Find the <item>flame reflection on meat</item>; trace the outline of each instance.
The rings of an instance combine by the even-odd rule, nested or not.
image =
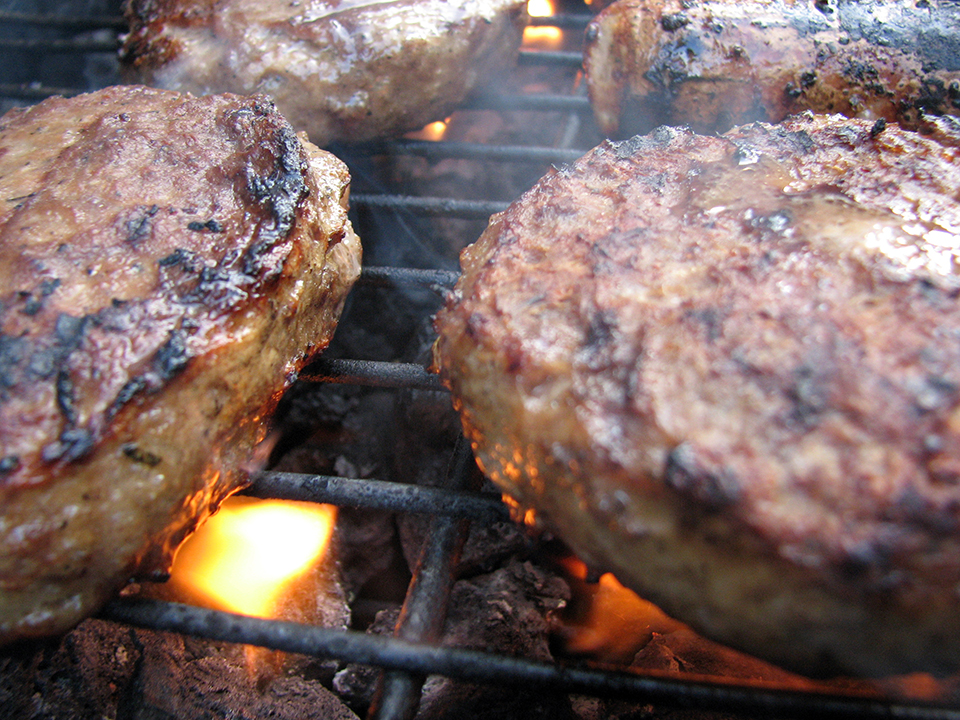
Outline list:
[[[561,48],[563,43],[563,33],[559,28],[546,26],[547,27],[529,26],[524,29],[523,41],[524,47],[545,50],[557,50]],[[529,0],[527,6],[528,14],[532,17],[550,17],[556,14],[555,0]]]
[[[629,664],[639,650],[648,643],[654,633],[669,633],[685,626],[666,615],[658,608],[621,585],[611,573],[603,573],[595,583],[587,582],[588,568],[583,562],[571,556],[561,561],[573,590],[575,599],[563,625],[557,628],[566,652],[575,655],[588,655],[602,663]]]
[[[276,606],[285,586],[320,562],[332,536],[337,512],[333,506],[273,500],[265,501],[233,496],[182,546],[174,563],[170,581],[171,589],[209,607],[261,617],[276,616]]]

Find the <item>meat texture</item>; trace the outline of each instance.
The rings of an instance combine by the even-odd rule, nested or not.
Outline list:
[[[928,136],[860,120],[802,114],[776,125],[752,124],[715,137],[667,127],[623,142],[606,142],[569,167],[554,170],[492,222],[477,243],[462,252],[463,276],[437,319],[436,359],[485,473],[596,568],[612,570],[619,579],[704,635],[808,675],[960,671],[960,306],[960,205],[960,126],[947,117],[931,122]]]
[[[311,140],[323,147],[333,141],[355,142],[417,129],[430,122],[443,119],[476,87],[498,76],[515,62],[527,17],[523,0],[307,0],[295,3],[272,3],[261,0],[232,0],[216,3],[205,0],[128,0],[126,12],[131,28],[121,54],[131,80],[202,95],[210,92],[268,93],[296,129],[308,132]]]
[[[693,0],[621,0],[596,17],[587,30],[585,61],[589,92],[599,126],[610,138],[648,132],[660,124],[687,125],[699,133],[724,132],[735,125],[759,120],[773,122],[806,109],[874,120],[883,118],[914,130],[923,114],[960,114],[960,5],[950,0]]]
[[[200,98],[134,86],[110,88],[72,99],[54,98],[0,118],[0,512],[0,642],[61,631],[92,612],[132,576],[162,576],[180,540],[246,479],[242,469],[264,434],[265,419],[306,358],[328,344],[348,290],[359,273],[360,246],[345,215],[349,176],[340,160],[300,140],[267,98],[222,95]]]

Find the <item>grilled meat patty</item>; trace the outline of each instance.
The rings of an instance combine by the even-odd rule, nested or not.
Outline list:
[[[131,28],[121,54],[131,80],[197,94],[215,92],[268,93],[296,129],[308,132],[312,141],[322,146],[334,141],[360,141],[421,128],[429,122],[443,119],[479,84],[497,76],[515,62],[527,18],[524,0],[307,0],[295,3],[272,3],[261,0],[231,0],[219,4],[203,0],[128,0],[126,12]]]
[[[960,131],[952,119],[940,118],[926,128],[932,137],[860,120],[802,114],[777,125],[753,124],[716,137],[663,127],[649,135],[601,145],[571,166],[554,170],[492,222],[478,241],[461,254],[463,275],[437,319],[436,360],[485,473],[596,568],[612,570],[621,581],[706,635],[803,673],[875,675],[921,671],[948,673],[960,670],[960,389],[960,204]]]
[[[804,110],[891,121],[913,129],[922,114],[960,114],[960,4],[947,0],[750,0],[742,3],[729,0],[620,0],[595,18],[588,28],[584,62],[590,96],[598,124],[608,136],[622,138],[649,131],[660,124],[687,125],[700,133],[723,132],[735,125],[759,120],[774,122]]]
[[[222,95],[200,98],[134,86],[111,88],[71,99],[52,98],[30,109],[11,111],[0,123],[0,642],[62,631],[93,611],[133,575],[162,575],[181,539],[246,479],[240,470],[263,435],[265,419],[306,358],[328,344],[348,290],[359,273],[360,247],[345,214],[349,176],[340,160],[300,140],[267,98]]]

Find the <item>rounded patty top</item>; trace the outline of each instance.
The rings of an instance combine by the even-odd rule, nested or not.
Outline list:
[[[462,255],[463,277],[438,318],[437,360],[485,471],[583,556],[710,636],[804,672],[873,674],[960,670],[957,605],[960,580],[960,286],[959,134],[952,120],[930,122],[928,137],[878,123],[807,114],[774,126],[756,123],[713,138],[667,127],[629,141],[603,144],[574,164],[551,173],[506,211]]]

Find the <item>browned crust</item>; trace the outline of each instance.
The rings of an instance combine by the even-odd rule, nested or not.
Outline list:
[[[759,120],[773,122],[805,110],[896,122],[912,129],[923,114],[957,114],[960,107],[959,14],[955,2],[892,0],[830,3],[784,0],[757,0],[734,3],[727,0],[683,1],[620,0],[600,14],[588,28],[585,66],[591,98],[599,125],[611,137],[627,137],[662,124],[687,125],[699,133],[722,132],[735,125]]]
[[[359,246],[346,219],[347,171],[337,159],[302,143],[266,98],[227,96],[194,97],[145,88],[124,86],[68,100],[55,98],[0,120],[0,323],[0,446],[2,515],[0,519],[0,641],[60,631],[91,612],[134,573],[163,573],[182,537],[246,480],[241,468],[265,431],[265,419],[304,361],[328,343],[347,292],[359,270]]]
[[[550,174],[502,215],[461,258],[464,275],[438,319],[437,363],[451,388],[484,471],[587,558],[712,637],[807,673],[885,674],[923,670],[944,673],[960,669],[957,606],[960,577],[960,424],[960,315],[957,276],[920,266],[908,271],[868,245],[860,231],[921,225],[955,240],[960,216],[954,199],[960,184],[956,130],[944,122],[935,129],[953,148],[898,129],[834,117],[803,116],[778,126],[748,125],[717,139],[666,128],[621,144],[604,144],[572,166]]]
[[[434,120],[442,120],[472,92],[514,65],[528,18],[523,0],[388,0],[376,3],[309,0],[291,5],[259,3],[254,0],[235,0],[217,5],[207,0],[131,0],[125,8],[130,27],[120,56],[129,80],[199,94],[214,92],[263,93],[271,95],[286,118],[321,146],[336,141],[356,142],[415,130]]]

